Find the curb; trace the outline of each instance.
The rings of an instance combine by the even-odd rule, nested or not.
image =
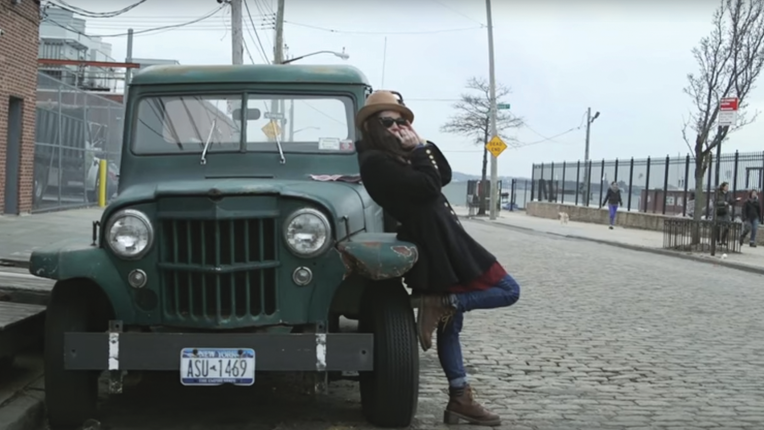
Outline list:
[[[10,299],[11,302],[34,305],[47,306],[50,298],[50,291],[41,291],[26,289],[8,285],[0,284],[0,293]]]
[[[0,429],[7,430],[35,430],[41,428],[44,420],[44,392],[38,389],[30,388],[25,388],[15,397],[0,406]]]
[[[520,231],[531,232],[576,240],[580,240],[641,252],[649,253],[709,264],[724,266],[733,269],[758,274],[764,274],[764,268],[760,268],[738,263],[730,262],[723,260],[683,253],[661,249],[623,243],[619,242],[596,239],[575,235],[569,235],[551,232],[499,222],[495,222],[474,217],[460,216],[460,218],[476,221],[482,223]]]
[[[27,260],[16,258],[0,258],[0,266],[13,267],[30,268],[30,262],[27,258]]]

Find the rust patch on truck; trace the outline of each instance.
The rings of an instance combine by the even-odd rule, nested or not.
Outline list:
[[[381,280],[399,277],[403,276],[416,262],[418,258],[418,251],[415,246],[395,245],[376,241],[370,242],[344,242],[337,245],[337,249],[347,270],[345,277],[355,273],[372,280]]]

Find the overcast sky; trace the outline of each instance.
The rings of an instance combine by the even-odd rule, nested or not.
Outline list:
[[[587,107],[602,113],[592,126],[591,155],[593,159],[676,155],[688,152],[680,129],[691,105],[682,91],[687,73],[697,70],[690,50],[710,29],[710,19],[717,2],[708,0],[663,2],[537,1],[495,1],[493,6],[497,81],[512,88],[513,92],[506,100],[514,113],[525,118],[528,127],[506,133],[517,138],[523,147],[505,151],[499,158],[499,174],[505,176],[530,176],[532,163],[583,159],[585,138],[584,117]],[[346,51],[351,57],[346,61],[330,55],[313,56],[301,63],[352,64],[363,71],[375,87],[400,91],[416,114],[415,129],[422,135],[445,149],[454,170],[476,174],[480,172],[481,149],[459,136],[440,133],[439,128],[455,112],[451,106],[471,76],[489,78],[485,4],[482,0],[384,0],[286,0],[285,40],[291,55],[297,56],[320,50]],[[174,59],[184,64],[225,64],[231,62],[230,12],[228,7],[214,17],[180,29],[135,35],[134,57]],[[216,0],[151,0],[120,17],[88,21],[88,32],[97,35],[121,33],[131,26],[137,31],[193,20],[218,7]],[[272,59],[273,33],[268,14],[276,10],[276,0],[246,0],[267,55]],[[764,119],[734,134],[724,150],[764,151]],[[135,0],[68,0],[69,4],[93,11],[110,11],[129,5]],[[263,63],[252,27],[245,10],[245,42],[255,62]],[[113,44],[113,56],[121,62],[126,52],[125,36],[105,39]],[[764,93],[759,88],[752,93],[750,108],[764,110]],[[571,129],[577,130],[548,140]],[[245,51],[245,63],[251,62]]]

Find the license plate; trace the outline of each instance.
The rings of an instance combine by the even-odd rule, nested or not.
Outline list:
[[[180,377],[182,385],[189,386],[214,386],[228,384],[243,386],[250,386],[254,384],[255,376],[255,353],[254,349],[236,348],[183,348],[181,352]]]

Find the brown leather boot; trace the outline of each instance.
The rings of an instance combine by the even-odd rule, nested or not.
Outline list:
[[[453,314],[455,310],[448,301],[448,296],[444,295],[423,295],[420,297],[417,320],[417,326],[419,334],[420,344],[424,351],[429,350],[432,346],[432,336],[441,321],[447,321]]]
[[[501,425],[501,418],[496,414],[492,413],[475,401],[471,387],[469,385],[459,388],[449,387],[449,401],[444,412],[444,423],[449,424],[459,424],[461,420],[471,424],[489,426],[497,426]]]

